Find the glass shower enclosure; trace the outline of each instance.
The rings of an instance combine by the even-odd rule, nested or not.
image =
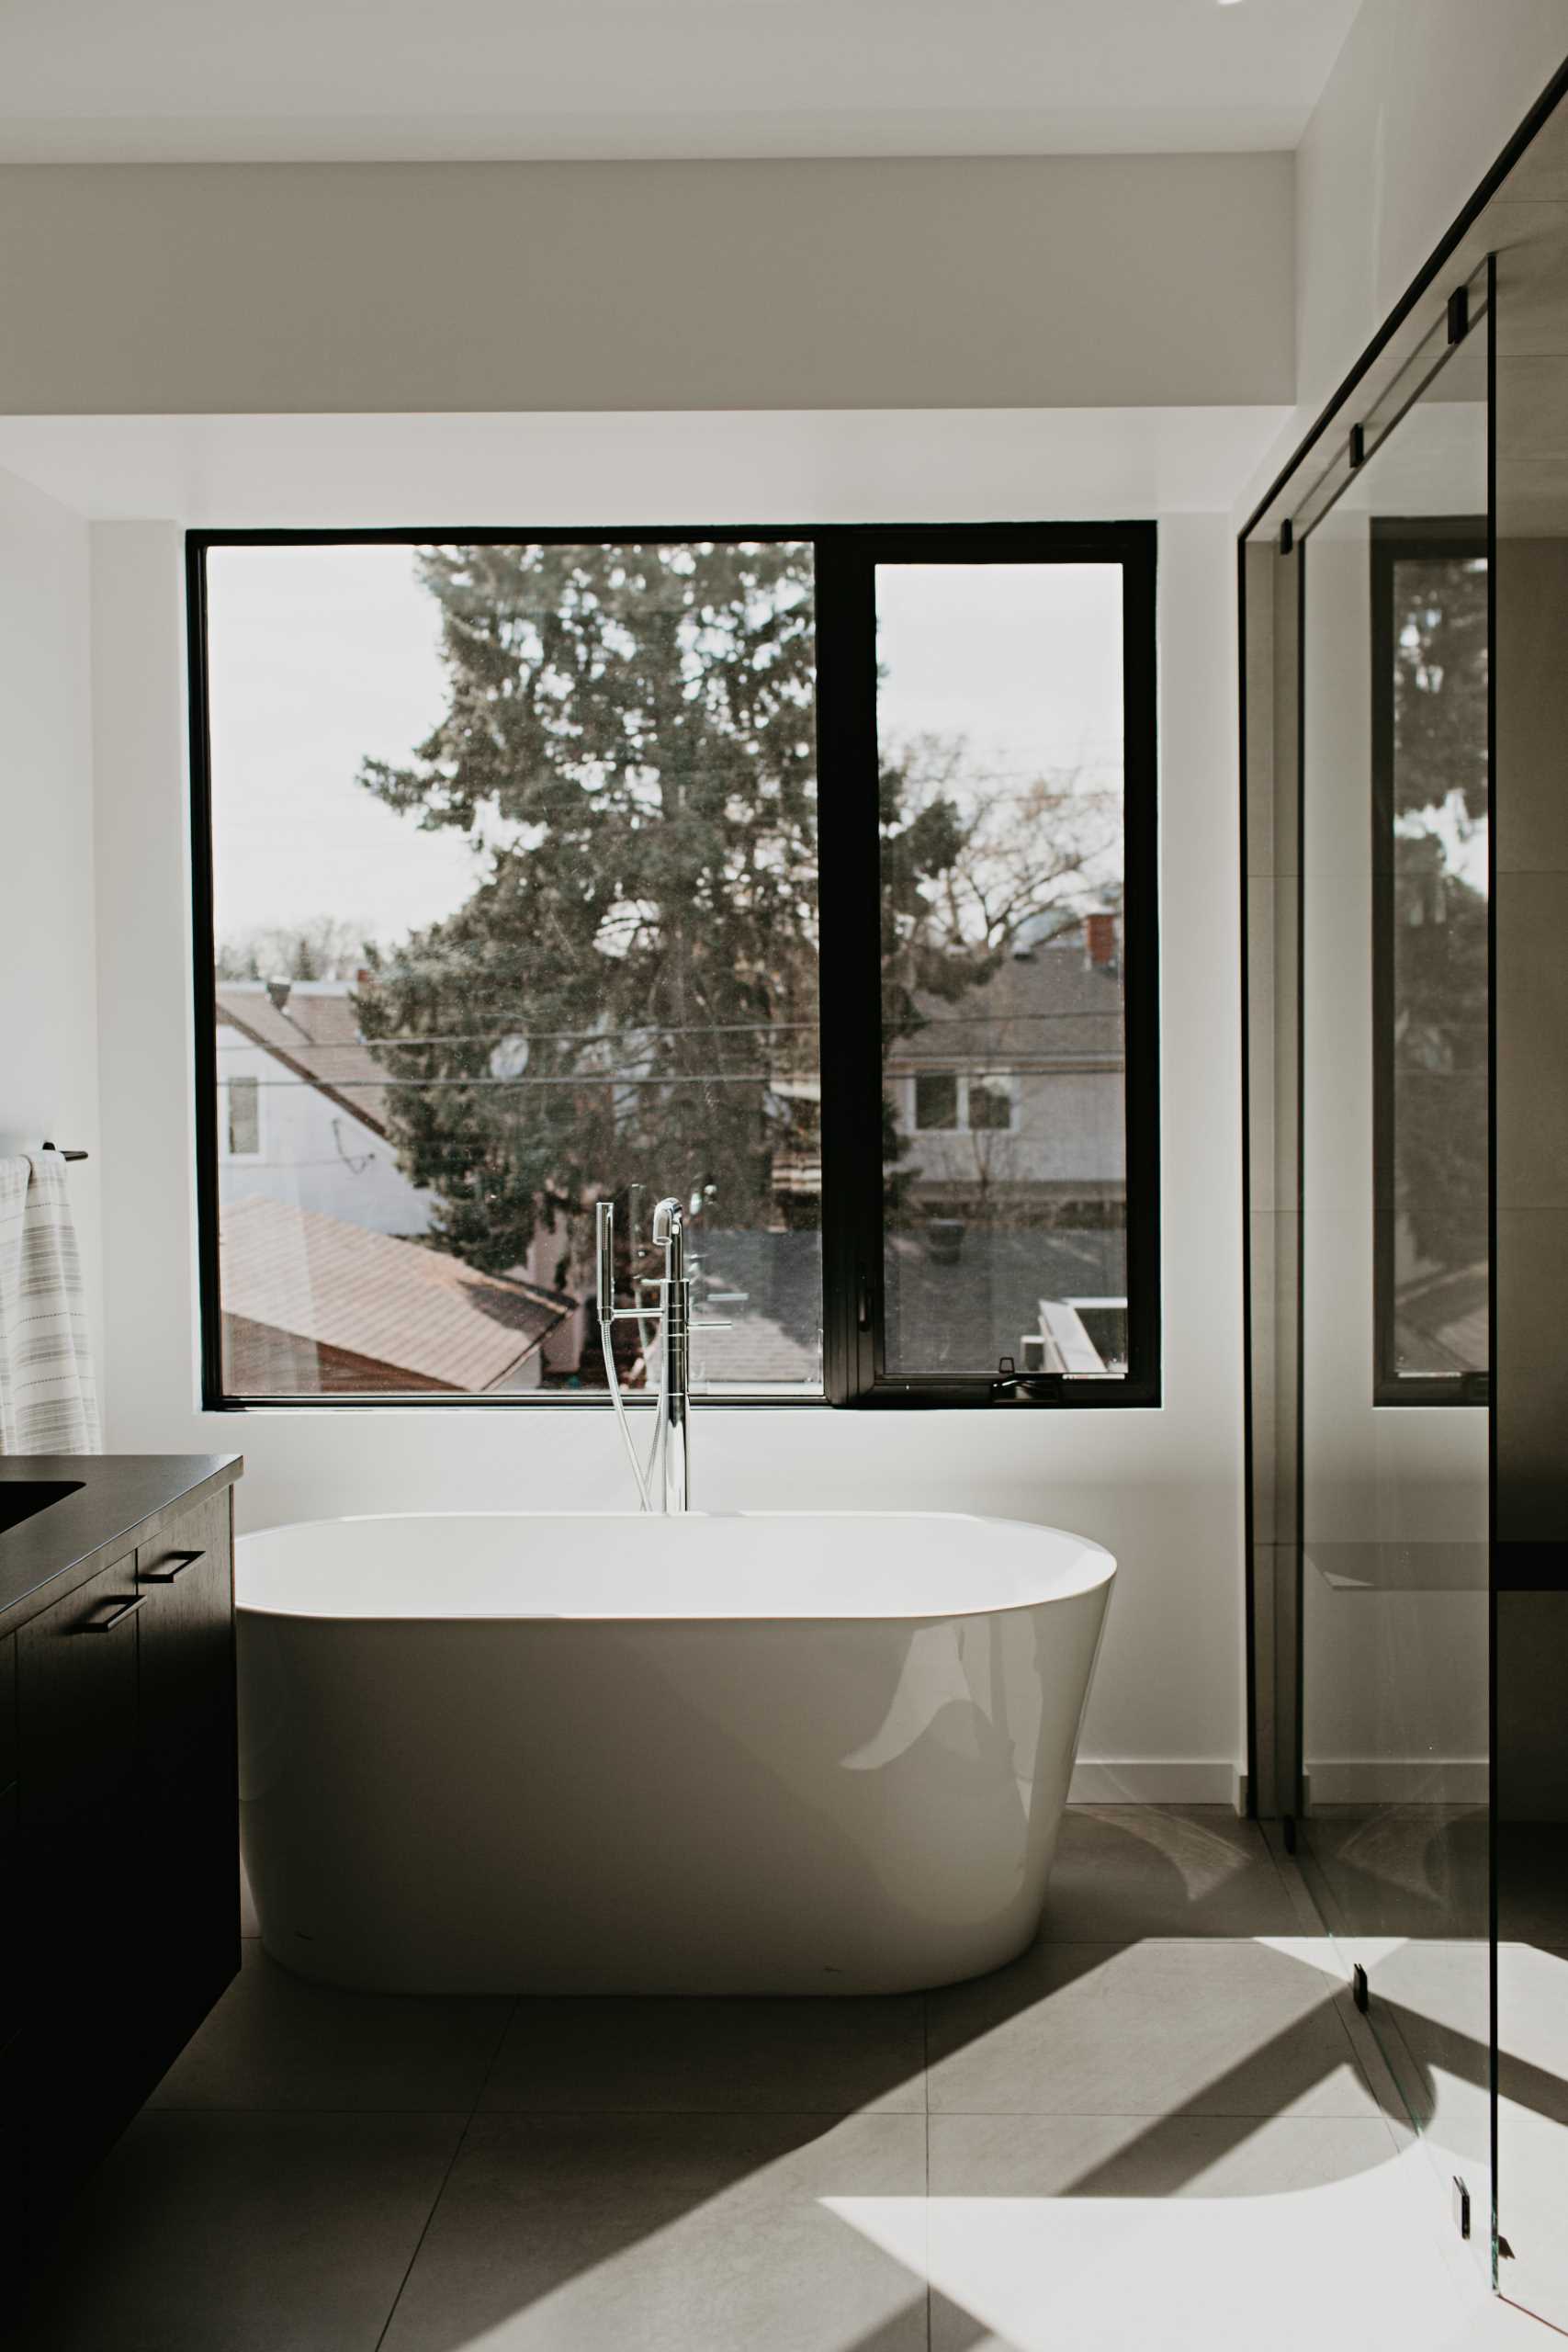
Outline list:
[[[1297,1866],[1394,2099],[1424,2148],[1453,2227],[1506,2296],[1568,2327],[1568,129],[1551,93],[1246,532],[1240,548],[1245,740],[1252,1792]]]

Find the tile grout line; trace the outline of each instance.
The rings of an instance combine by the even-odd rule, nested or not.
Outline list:
[[[690,2116],[722,2117],[761,2121],[769,2119],[819,2117],[835,2120],[907,2119],[920,2114],[921,2109],[860,2105],[808,2106],[796,2102],[779,2106],[649,2107],[644,2104],[626,2106],[517,2106],[485,2109],[485,2114],[498,2119],[525,2118],[540,2123],[558,2120],[590,2120],[610,2117],[643,2116],[652,2120]],[[393,2116],[457,2114],[467,2122],[479,2119],[478,2105],[465,2112],[459,2108],[422,2105],[388,2107],[289,2104],[278,2106],[228,2103],[204,2106],[149,2105],[139,2112],[138,2120],[166,2115],[185,2118],[254,2115]]]
[[[516,2016],[519,2002],[513,1997],[502,2022],[485,2068],[476,2086],[470,2108],[457,2136],[376,2341],[375,2352],[381,2352],[435,2214],[464,2147],[480,2101],[493,2074],[499,2055]]]
[[[813,2119],[844,2122],[911,2120],[920,2110],[875,2107],[807,2107],[796,2104],[786,2107],[717,2107],[697,2108],[601,2107],[514,2108],[486,2109],[487,2119],[525,2120],[538,2124],[569,2120],[581,2122],[636,2116],[652,2122],[698,2117],[755,2122]],[[1243,2109],[1190,2108],[1184,2103],[1175,2108],[1073,2107],[1067,2108],[956,2106],[923,2113],[928,2151],[931,2120],[955,2118],[1160,2120],[1187,2114],[1201,2120],[1296,2123],[1339,2122],[1371,2120],[1364,2108],[1315,2109],[1301,2114],[1280,2114],[1276,2106]],[[137,2120],[155,2120],[157,2117],[288,2116],[377,2117],[459,2115],[465,2122],[478,2120],[478,2111],[428,2107],[227,2107],[146,2109]]]

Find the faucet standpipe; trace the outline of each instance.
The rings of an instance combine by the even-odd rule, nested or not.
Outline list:
[[[685,1249],[687,1210],[677,1197],[666,1196],[654,1207],[651,1228],[652,1244],[664,1252],[664,1271],[658,1283],[660,1303],[650,1317],[644,1308],[614,1307],[614,1206],[606,1198],[596,1203],[598,1320],[609,1390],[643,1511],[687,1513],[691,1508],[690,1428],[690,1336],[693,1329],[727,1329],[727,1322],[692,1323],[692,1285]],[[616,1320],[655,1321],[659,1334],[659,1375],[654,1433],[646,1465],[637,1461],[614,1360],[613,1328]]]

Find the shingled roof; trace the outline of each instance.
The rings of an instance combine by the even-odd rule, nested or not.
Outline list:
[[[407,1374],[415,1382],[472,1394],[502,1385],[570,1310],[571,1302],[530,1284],[478,1272],[448,1255],[258,1195],[222,1204],[220,1216],[224,1313]]]
[[[1016,1069],[1040,1070],[1120,1063],[1124,1048],[1122,980],[1117,964],[1095,965],[1086,959],[1080,933],[1077,928],[1065,937],[1025,955],[1005,958],[987,982],[951,1000],[922,992],[915,1001],[923,1026],[889,1042],[886,1060],[891,1070],[1007,1058]]]
[[[338,985],[316,988],[308,983],[293,985],[281,1010],[274,1001],[265,983],[220,981],[215,990],[218,1021],[233,1028],[377,1133],[386,1136],[389,1073],[359,1035],[357,1013],[351,992]]]

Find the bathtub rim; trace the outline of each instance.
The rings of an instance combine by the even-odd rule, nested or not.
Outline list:
[[[660,1627],[752,1630],[868,1625],[905,1629],[1001,1617],[1077,1600],[1103,1590],[1106,1607],[1120,1567],[1117,1556],[1099,1542],[1052,1523],[964,1511],[774,1510],[699,1512],[685,1515],[709,1521],[731,1521],[958,1523],[1059,1537],[1077,1548],[1076,1575],[1065,1588],[986,1605],[953,1606],[900,1611],[872,1608],[804,1611],[667,1611],[649,1615],[622,1610],[557,1611],[455,1611],[451,1608],[394,1611],[268,1606],[242,1597],[243,1548],[252,1540],[355,1525],[464,1521],[468,1520],[574,1521],[637,1524],[664,1516],[630,1510],[495,1510],[343,1512],[235,1533],[234,1592],[236,1617],[276,1623],[365,1626],[419,1625],[555,1627],[618,1626],[646,1631]]]

